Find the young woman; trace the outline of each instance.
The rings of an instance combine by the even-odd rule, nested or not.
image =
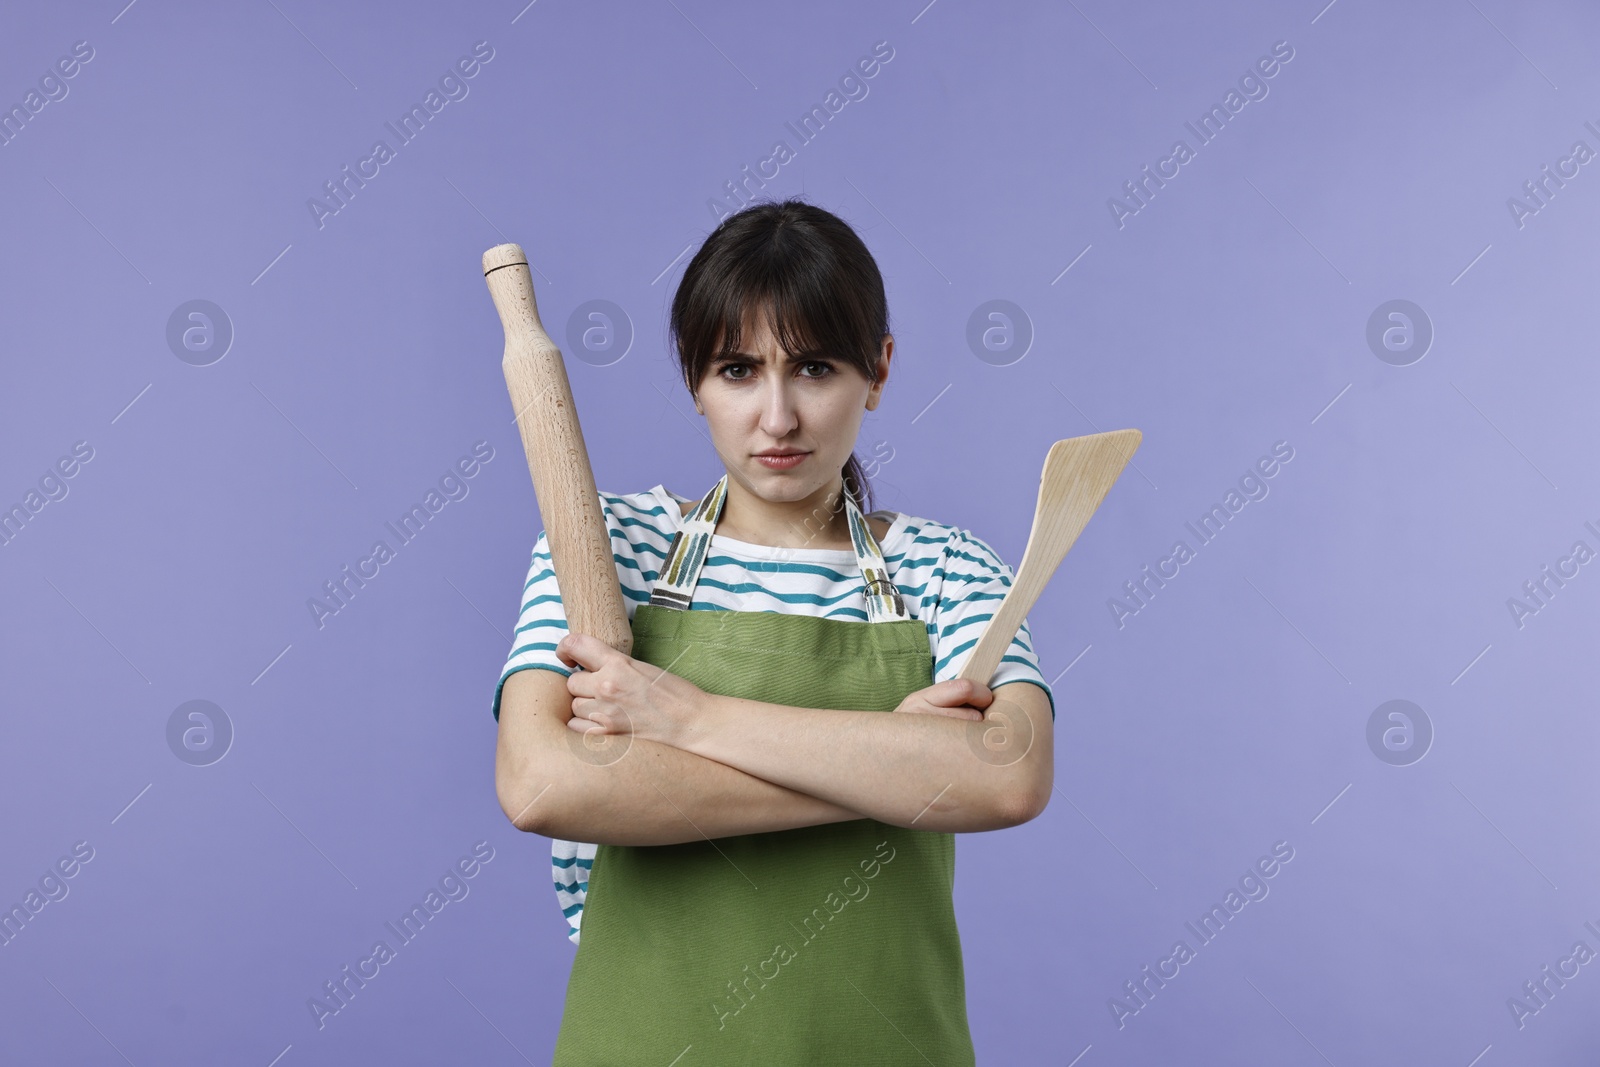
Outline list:
[[[499,723],[496,775],[500,803],[516,827],[552,837],[556,889],[578,945],[553,1064],[762,1065],[974,1063],[953,905],[954,833],[1012,827],[1041,813],[1051,792],[1053,704],[1024,624],[988,688],[959,680],[960,669],[1012,580],[1009,568],[970,531],[904,514],[872,511],[865,473],[853,452],[864,413],[878,407],[894,350],[881,275],[863,242],[836,216],[800,201],[758,204],[723,221],[688,265],[670,311],[678,365],[727,473],[698,500],[657,487],[637,494],[600,493],[635,638],[631,657],[588,635],[568,633],[543,533],[534,549],[519,625],[493,706]]]

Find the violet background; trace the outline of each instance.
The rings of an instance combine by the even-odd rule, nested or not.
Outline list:
[[[1588,165],[1520,228],[1506,202],[1600,123],[1596,9],[1579,3],[966,4],[513,3],[344,5],[115,2],[12,8],[0,39],[0,101],[10,106],[81,39],[95,55],[0,153],[6,224],[0,505],[10,508],[80,439],[95,455],[0,553],[2,699],[0,903],[10,907],[80,839],[96,854],[0,954],[0,1062],[171,1064],[548,1063],[573,950],[549,883],[548,842],[510,828],[493,795],[491,706],[539,519],[499,365],[502,336],[477,265],[489,245],[523,243],[553,334],[588,300],[614,301],[635,335],[624,357],[564,349],[601,489],[704,492],[722,471],[665,353],[665,310],[685,261],[717,220],[707,202],[770,146],[880,40],[894,56],[762,192],[803,195],[855,224],[885,272],[898,347],[892,379],[857,448],[893,450],[874,481],[880,505],[968,527],[1017,567],[1051,441],[1136,425],[1143,445],[1028,619],[1058,706],[1055,799],[1031,824],[959,839],[957,897],[980,1063],[1580,1064],[1600,1050],[1592,964],[1519,1028],[1506,1001],[1600,926],[1594,787],[1597,595],[1588,565],[1519,629],[1506,602],[1600,523],[1592,282],[1600,179]],[[470,887],[320,1030],[306,1005],[479,840],[495,850]],[[1295,850],[1269,887],[1120,1029],[1107,1004],[1279,840]],[[321,630],[305,605],[481,439],[495,458]],[[414,141],[320,228],[306,204],[480,40],[495,54]],[[1226,128],[1120,229],[1105,205],[1280,40],[1295,54]],[[1295,453],[1223,532],[1120,629],[1107,605],[1280,440]],[[219,704],[236,732],[225,759],[191,767],[168,749],[168,717],[194,698]],[[236,334],[223,359],[193,367],[167,346],[168,317],[193,298],[220,304]],[[1436,334],[1423,359],[1392,366],[1367,346],[1367,318],[1392,298],[1420,304]],[[1435,737],[1420,762],[1390,766],[1367,746],[1368,717],[1393,698],[1423,708]],[[969,316],[994,298],[1016,303],[1034,332],[1028,353],[980,359],[966,342]]]

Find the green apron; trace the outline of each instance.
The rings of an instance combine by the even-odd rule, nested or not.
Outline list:
[[[552,1067],[760,1065],[972,1065],[975,1059],[967,1024],[962,957],[953,906],[954,835],[899,827],[868,818],[839,823],[662,846],[598,845],[584,901],[581,937],[570,978]],[[771,612],[685,610],[701,565],[725,494],[726,476],[686,520],[668,555],[651,602],[635,608],[633,657],[669,669],[710,693],[794,706],[891,712],[907,694],[932,684],[932,655],[926,625],[909,615],[887,576],[879,550],[853,501],[847,501],[853,539],[869,590],[869,623]]]

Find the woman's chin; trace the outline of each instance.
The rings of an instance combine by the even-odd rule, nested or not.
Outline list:
[[[762,499],[772,503],[792,503],[807,499],[823,487],[804,469],[811,466],[810,462],[800,465],[800,469],[786,471],[770,469],[757,461],[752,460],[753,471],[748,479],[748,483]]]

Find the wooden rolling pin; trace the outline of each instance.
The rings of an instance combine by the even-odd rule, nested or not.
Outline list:
[[[485,279],[505,332],[503,368],[570,632],[597,636],[617,650],[631,655],[633,641],[607,527],[561,353],[540,323],[527,257],[519,245],[510,243],[492,247],[481,256]]]

